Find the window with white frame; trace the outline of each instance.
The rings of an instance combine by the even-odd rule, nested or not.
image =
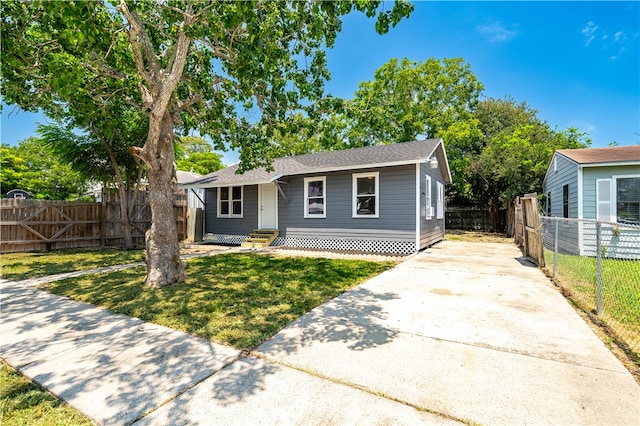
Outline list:
[[[304,218],[326,218],[326,177],[322,176],[323,177],[313,177],[304,179],[304,196],[305,202]]]
[[[371,173],[360,173],[352,175],[353,183],[353,218],[379,218],[379,172],[373,172]]]
[[[242,218],[243,214],[243,187],[239,186],[235,186],[231,187],[218,187],[218,217]]]
[[[431,191],[432,185],[431,176],[427,175],[426,176],[425,204],[426,204],[425,216],[427,220],[432,219],[433,215],[434,215],[434,211],[432,203],[432,189]]]
[[[437,182],[437,213],[436,218],[439,219],[444,219],[444,184],[440,182]]]
[[[615,222],[633,224],[637,225],[640,224],[640,175],[629,175],[627,176],[613,176],[612,179],[598,179],[596,182],[596,194],[597,216],[598,220]]]
[[[617,221],[621,223],[626,223],[640,225],[640,176],[626,176],[622,177],[616,177],[616,211]]]

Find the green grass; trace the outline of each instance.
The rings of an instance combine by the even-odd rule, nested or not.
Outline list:
[[[75,271],[86,270],[100,267],[144,261],[144,250],[132,250],[128,251],[115,249],[85,250],[75,249],[71,250],[44,252],[20,253],[8,253],[0,256],[1,274],[3,278],[15,280]]]
[[[188,278],[185,282],[154,290],[147,287],[143,283],[145,272],[143,266],[117,272],[88,275],[47,284],[46,288],[51,292],[107,308],[114,312],[138,318],[242,349],[254,347],[277,332],[287,324],[313,308],[393,266],[391,262],[377,262],[294,257],[280,257],[249,253],[233,253],[195,259],[186,262]]]
[[[603,312],[601,318],[626,342],[636,354],[640,357],[640,261],[606,258],[602,259],[602,304]],[[584,309],[595,313],[597,309],[597,259],[592,257],[558,254],[558,273],[556,279],[558,283],[568,290],[574,300]],[[546,270],[553,273],[554,263],[553,252],[545,249]]]
[[[1,413],[0,422],[3,426],[24,425],[92,425],[93,423],[79,412],[42,389],[8,366],[4,362],[0,362],[0,401]]]

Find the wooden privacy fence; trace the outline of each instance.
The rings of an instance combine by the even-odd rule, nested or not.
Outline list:
[[[523,248],[525,256],[532,258],[539,266],[545,266],[544,251],[541,229],[541,225],[537,200],[537,194],[526,194],[525,196],[516,198],[514,203],[515,211],[515,220],[514,239],[516,243]]]
[[[105,192],[102,203],[71,202],[44,200],[1,199],[0,208],[0,253],[34,251],[111,246],[123,246],[123,230],[117,193]],[[139,192],[133,199],[133,213],[131,217],[134,241],[139,246],[144,246],[144,233],[149,229],[151,221],[150,210],[146,202],[146,192]],[[186,194],[176,194],[174,198],[174,211],[180,240],[186,237]]]

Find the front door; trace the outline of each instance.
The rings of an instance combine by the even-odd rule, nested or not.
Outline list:
[[[275,183],[271,183],[269,184],[264,184],[259,186],[259,221],[258,225],[260,229],[277,229],[277,196],[278,192]]]

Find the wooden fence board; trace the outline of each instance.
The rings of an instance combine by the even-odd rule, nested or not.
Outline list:
[[[2,199],[0,205],[0,253],[6,253],[22,251],[38,251],[71,248],[79,248],[109,246],[122,246],[124,241],[120,213],[119,200],[115,192],[104,192],[102,203],[85,203],[43,200]],[[133,197],[134,204],[132,218],[134,242],[142,248],[144,244],[144,234],[149,229],[151,222],[150,210],[146,201],[147,197],[146,192],[140,192]],[[180,240],[186,238],[186,194],[179,193],[174,196],[174,210]]]

